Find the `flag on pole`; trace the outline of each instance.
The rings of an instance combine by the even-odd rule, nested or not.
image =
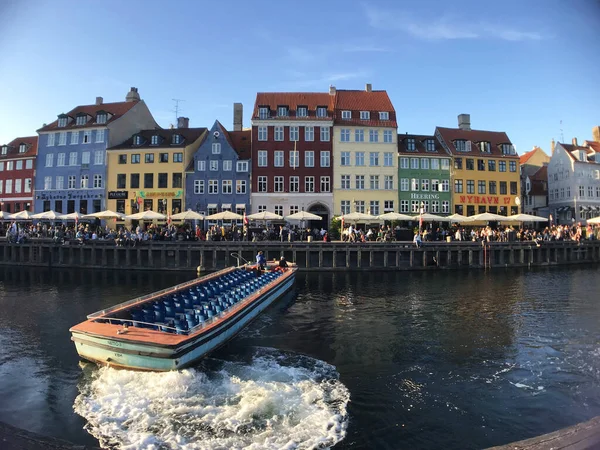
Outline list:
[[[78,226],[78,216],[75,216],[75,223],[77,229]]]
[[[169,214],[168,212],[167,219],[167,224],[170,225],[172,221],[171,216],[170,212]]]
[[[243,219],[243,223],[244,225],[248,225],[249,222],[246,214],[246,212],[244,209]]]

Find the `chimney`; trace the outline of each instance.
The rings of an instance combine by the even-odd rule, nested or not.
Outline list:
[[[329,94],[332,96],[336,95],[336,87],[332,85],[330,85],[329,90]]]
[[[555,148],[555,141],[553,138],[551,141],[551,156],[553,155]]]
[[[102,105],[103,103],[103,98],[101,97],[96,97],[96,100],[95,105]]]
[[[572,145],[577,147],[578,145],[577,138],[575,137],[573,138],[572,139]]]
[[[594,128],[593,126],[592,132],[593,140],[596,142],[600,142],[600,126],[595,126]]]
[[[140,100],[140,97],[138,93],[138,89],[135,87],[131,87],[130,90],[126,96],[126,100],[127,102],[138,101]]]
[[[458,128],[462,130],[471,131],[470,120],[470,114],[459,114],[458,117]]]
[[[189,128],[189,118],[185,117],[178,117],[177,122],[177,128],[180,129],[185,129]]]
[[[243,104],[241,103],[234,103],[233,106],[233,131],[242,131],[243,125]]]
[[[372,92],[372,85],[371,83],[367,83],[365,86],[365,91],[368,92]]]

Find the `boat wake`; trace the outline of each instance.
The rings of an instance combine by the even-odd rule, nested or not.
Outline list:
[[[85,376],[79,386],[80,393],[74,402],[74,411],[87,420],[86,430],[98,439],[102,448],[153,449],[306,449],[331,447],[345,437],[348,418],[346,410],[350,392],[338,379],[339,375],[334,367],[320,360],[267,348],[256,348],[249,361],[232,362],[207,358],[199,368],[180,371],[157,373],[136,372],[106,368],[84,372]]]

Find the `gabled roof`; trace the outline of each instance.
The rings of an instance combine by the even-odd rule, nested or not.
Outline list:
[[[539,170],[529,177],[530,178],[531,186],[529,193],[529,195],[536,196],[543,196],[548,194],[548,180],[547,165],[543,165]]]
[[[453,156],[458,156],[489,157],[518,158],[518,155],[506,155],[502,153],[501,144],[512,144],[510,140],[505,132],[501,132],[478,130],[465,130],[457,128],[452,128],[436,127],[436,135],[439,133]],[[453,141],[460,140],[471,141],[473,145],[482,142],[490,142],[490,153],[481,152],[477,147],[473,146],[470,152],[457,151]]]
[[[7,144],[0,145],[0,149],[5,145],[8,147],[6,155],[1,154],[0,150],[0,159],[7,159],[27,157],[32,157],[37,155],[38,147],[38,136],[30,136],[28,137],[20,137],[15,139]],[[19,153],[19,149],[21,144],[25,144],[27,146],[27,150],[23,153]]]
[[[294,93],[288,92],[274,92],[270,93],[261,92],[257,93],[252,119],[259,119],[259,107],[268,107],[272,112],[272,116],[267,120],[332,120],[333,114],[333,99],[335,98],[327,93],[303,92],[298,92]],[[278,106],[287,106],[289,109],[289,116],[285,117],[277,117],[276,113]],[[308,110],[308,117],[296,117],[296,111],[299,106],[305,106]],[[316,111],[317,107],[327,107],[327,117],[316,117]]]
[[[384,90],[369,91],[359,90],[337,90],[335,95],[334,118],[336,125],[344,125],[390,127],[397,128],[396,115],[393,105],[386,91]],[[370,111],[370,120],[360,120],[360,111]],[[352,111],[352,119],[342,119],[342,111]],[[389,120],[379,120],[379,112],[389,112]]]
[[[539,150],[543,151],[542,149],[538,147],[534,147],[533,149],[527,152],[520,156],[520,164],[522,165],[526,164],[529,159],[535,155],[535,153]]]
[[[37,130],[38,132],[59,131],[74,129],[80,129],[100,126],[104,126],[115,121],[124,115],[134,106],[139,102],[137,101],[124,101],[126,102],[103,103],[99,104],[78,106],[64,115],[73,118],[65,127],[58,127],[58,119],[47,125]],[[96,117],[98,112],[105,112],[110,113],[105,124],[96,124]],[[75,117],[83,113],[92,117],[83,125],[76,125]]]
[[[548,179],[548,165],[544,165],[532,175],[530,177],[531,180],[547,181]]]
[[[595,152],[600,154],[600,142],[592,141],[586,141],[588,140],[584,141],[584,145],[595,151]]]
[[[251,153],[251,130],[241,131],[227,131],[223,125],[218,121],[216,121],[217,125],[222,133],[226,138],[231,147],[235,150],[240,160],[250,159]]]
[[[185,128],[159,129],[143,130],[134,134],[124,142],[108,149],[109,150],[140,149],[154,149],[177,148],[183,148],[194,142],[206,132],[207,128]],[[159,136],[160,139],[158,145],[151,145],[151,140],[152,136]],[[178,144],[173,144],[172,137],[179,134],[182,138]],[[142,141],[140,145],[134,144],[134,138],[141,135]]]
[[[449,156],[445,151],[439,142],[434,136],[425,135],[398,134],[397,138],[398,146],[398,152],[403,155],[417,155],[444,156],[448,157]],[[430,139],[434,141],[435,151],[426,151],[426,140]],[[413,151],[407,149],[407,139],[411,139],[411,138],[415,140],[415,150]]]
[[[593,148],[577,145],[561,143],[556,143],[559,145],[565,150],[570,159],[574,161],[579,163],[590,164],[597,164],[595,160],[582,161],[575,157],[572,152],[577,151],[581,151],[585,152],[589,156],[594,156],[595,159],[598,155]]]

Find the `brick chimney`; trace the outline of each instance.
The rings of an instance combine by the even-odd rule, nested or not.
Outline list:
[[[185,117],[179,117],[177,120],[177,128],[180,129],[185,129],[189,128],[189,118]]]
[[[127,102],[134,101],[139,101],[140,99],[139,92],[138,94],[138,89],[135,87],[131,87],[130,90],[126,96],[126,100]]]
[[[95,105],[102,105],[103,103],[103,97],[96,97]]]
[[[372,85],[371,83],[367,83],[365,86],[365,91],[368,92],[372,92]]]
[[[572,139],[572,145],[577,147],[578,145],[577,138],[575,137],[573,138]]]
[[[551,141],[551,156],[552,156],[555,150],[555,141],[553,138]]]
[[[593,140],[596,142],[600,142],[600,126],[596,126],[592,128],[592,132]]]
[[[329,88],[329,94],[332,96],[336,95],[336,87],[332,85],[330,85]]]
[[[458,117],[458,128],[462,130],[471,131],[470,120],[470,114],[459,114]]]
[[[234,103],[233,106],[233,131],[242,131],[243,123],[243,104],[241,103]]]

